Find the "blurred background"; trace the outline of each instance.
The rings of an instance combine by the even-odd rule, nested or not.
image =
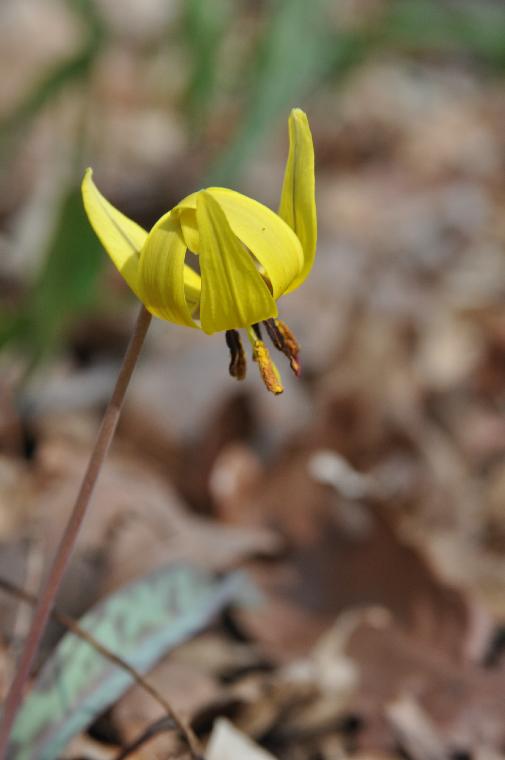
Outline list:
[[[76,619],[124,584],[176,559],[212,574],[245,569],[263,601],[225,611],[201,634],[162,659],[152,676],[206,740],[215,717],[226,718],[278,760],[505,758],[505,391],[505,5],[499,0],[112,0],[3,0],[0,11],[0,575],[34,592],[71,504],[138,307],[90,229],[82,209],[79,185],[85,166],[93,166],[97,185],[116,206],[147,228],[184,195],[210,184],[231,186],[277,209],[287,148],[287,116],[294,105],[307,111],[314,136],[319,229],[317,264],[305,286],[280,302],[280,313],[302,342],[303,376],[298,381],[279,360],[286,391],[280,398],[267,395],[252,364],[243,384],[228,377],[225,339],[155,321],[134,378],[118,434],[59,602]],[[110,758],[160,715],[136,686],[75,738],[65,757]],[[5,692],[30,616],[15,599],[0,597],[0,688]],[[137,758],[172,757],[173,737],[164,734],[136,753]],[[53,628],[42,655],[48,657],[61,631]]]

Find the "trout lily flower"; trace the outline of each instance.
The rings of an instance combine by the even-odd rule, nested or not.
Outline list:
[[[128,285],[149,311],[157,317],[177,324],[200,329],[209,334],[224,331],[231,358],[229,369],[231,375],[241,380],[245,375],[246,361],[238,329],[244,328],[252,345],[252,353],[267,388],[277,394],[283,390],[279,373],[263,340],[262,323],[275,347],[286,355],[295,374],[300,374],[299,347],[291,331],[278,317],[277,299],[300,286],[309,274],[315,257],[317,230],[315,199],[314,158],[312,138],[306,114],[294,108],[289,116],[289,149],[278,214],[251,198],[230,189],[210,187],[189,195],[157,221],[149,233],[110,204],[93,183],[91,168],[86,171],[82,185],[84,206],[93,229]],[[197,256],[199,272],[191,268],[185,261],[188,250]]]

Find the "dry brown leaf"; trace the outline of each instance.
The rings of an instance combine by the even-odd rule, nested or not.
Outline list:
[[[81,735],[72,740],[67,747],[62,760],[74,760],[74,758],[86,758],[86,760],[114,760],[119,751],[119,747],[108,746],[102,743],[96,741],[85,735]]]
[[[359,746],[364,749],[389,749],[392,739],[388,716],[389,705],[396,704],[399,699],[415,699],[423,716],[423,725],[432,724],[431,738],[438,748],[442,744],[446,753],[461,751],[471,754],[478,748],[484,746],[499,748],[505,743],[505,730],[502,717],[505,703],[502,674],[470,663],[456,663],[442,650],[437,650],[410,637],[390,619],[385,618],[381,621],[368,621],[357,628],[350,637],[345,651],[359,669],[360,681],[354,704],[354,708],[363,720],[363,729],[360,733]],[[414,729],[419,728],[419,720],[414,727],[411,721],[406,728],[406,743],[413,740]],[[400,724],[405,716],[403,712],[394,727],[400,732]],[[405,722],[412,716],[410,710]],[[425,738],[428,732],[422,728]]]
[[[188,723],[197,711],[220,697],[221,689],[216,680],[188,663],[175,662],[170,658],[161,663],[148,674],[147,680],[169,703]],[[149,726],[164,715],[163,709],[155,700],[140,687],[134,686],[117,703],[112,710],[113,722],[125,743],[131,742]],[[173,743],[172,738],[166,739],[159,738],[159,743]]]
[[[281,543],[274,532],[262,527],[245,527],[221,525],[211,520],[190,515],[174,489],[152,469],[131,456],[116,450],[109,458],[101,475],[92,507],[80,535],[76,557],[65,584],[63,595],[66,602],[73,602],[73,614],[80,614],[82,607],[93,601],[92,596],[106,594],[126,582],[170,561],[187,561],[214,570],[223,570],[239,563],[250,555],[266,555],[278,552]],[[81,445],[57,438],[49,441],[41,448],[32,501],[39,515],[48,555],[73,502],[78,482],[86,464],[87,452]],[[86,587],[91,591],[75,599],[75,587],[87,576]]]
[[[339,507],[342,498],[331,489],[314,482],[309,473],[309,453],[299,453],[279,467],[255,501],[267,520],[287,537],[290,548],[287,559],[267,566],[256,563],[250,566],[255,579],[266,596],[266,602],[258,609],[240,611],[240,618],[252,635],[266,647],[270,653],[284,660],[305,654],[341,611],[365,604],[375,604],[388,609],[419,638],[447,651],[456,659],[464,655],[472,617],[466,596],[439,577],[418,549],[406,542],[394,522],[393,516],[379,503],[364,501],[358,503],[362,518],[358,532],[343,520]]]

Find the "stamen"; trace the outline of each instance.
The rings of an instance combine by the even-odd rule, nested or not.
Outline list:
[[[299,357],[300,347],[294,335],[285,323],[280,320],[271,318],[265,321],[264,323],[270,338],[275,347],[287,356],[289,360],[291,369],[298,378],[301,373],[301,363]]]
[[[262,340],[256,340],[253,347],[253,358],[258,364],[261,376],[267,389],[276,395],[280,394],[284,391],[279,372],[270,357],[268,350]]]
[[[252,329],[253,329],[257,339],[261,341],[262,337],[261,328],[259,323],[256,323],[252,325]]]
[[[280,351],[284,352],[285,348],[285,344],[284,339],[273,318],[270,319],[266,320],[265,319],[264,324],[271,340],[276,349]]]
[[[229,367],[229,374],[239,380],[243,380],[246,375],[246,358],[239,334],[237,330],[232,329],[226,331],[225,336],[226,342],[229,349],[231,357]]]

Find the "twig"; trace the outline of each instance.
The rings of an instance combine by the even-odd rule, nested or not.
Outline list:
[[[151,740],[161,733],[169,730],[173,728],[167,715],[150,724],[142,733],[142,734],[121,750],[114,760],[125,760]],[[197,754],[192,760],[205,760],[203,755]],[[180,757],[179,752],[176,757]]]
[[[17,671],[6,698],[0,732],[0,760],[5,760],[10,735],[18,711],[22,702],[26,685],[30,675],[30,671],[58,591],[94,490],[99,475],[115,432],[128,385],[139,356],[151,319],[150,313],[142,305],[136,324],[120,369],[113,393],[104,415],[90,459],[75,503],[57,550],[48,577],[41,589],[29,632],[18,666]]]
[[[148,693],[164,710],[167,714],[163,718],[164,731],[171,727],[177,729],[188,745],[195,760],[201,760],[199,742],[191,727],[187,726],[170,704],[144,677],[125,660],[104,645],[72,618],[57,609],[52,609],[51,617],[79,638],[85,641],[104,657],[129,674],[136,683]],[[0,576],[0,589],[32,606],[36,605],[37,601],[36,597],[10,581]]]
[[[145,744],[158,735],[163,732],[171,730],[173,727],[169,717],[165,716],[150,724],[141,734],[141,735],[137,737],[129,744],[121,750],[114,760],[125,760]]]

